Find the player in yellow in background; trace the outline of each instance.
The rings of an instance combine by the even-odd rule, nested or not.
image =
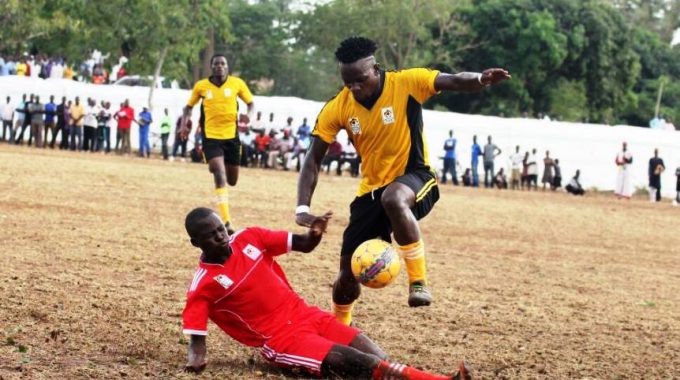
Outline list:
[[[408,306],[415,307],[431,305],[432,297],[427,286],[425,251],[417,221],[428,214],[439,197],[435,174],[430,165],[423,132],[422,103],[442,90],[474,92],[511,78],[506,70],[495,68],[479,73],[466,72],[451,74],[420,68],[397,71],[384,71],[377,65],[374,54],[377,47],[374,41],[360,37],[352,37],[343,41],[335,53],[340,65],[340,73],[345,86],[320,112],[314,129],[312,142],[299,177],[296,223],[308,227],[315,218],[310,209],[311,200],[318,178],[320,164],[329,146],[341,129],[345,129],[362,160],[361,169],[363,177],[356,197],[350,206],[350,221],[343,234],[339,273],[333,287],[333,310],[338,320],[350,325],[353,304],[360,294],[360,288],[351,271],[351,258],[356,247],[366,240],[380,238],[390,242],[392,233],[398,245],[397,250],[405,260],[409,282]]]
[[[205,79],[199,81],[195,84],[190,98],[183,111],[182,126],[180,133],[182,139],[186,139],[190,132],[187,122],[191,116],[192,108],[201,100],[201,115],[203,120],[202,131],[204,159],[208,162],[210,172],[214,175],[216,205],[220,215],[225,222],[227,229],[233,232],[229,210],[228,191],[226,185],[235,186],[238,180],[240,157],[242,148],[237,131],[237,122],[239,118],[237,97],[247,104],[247,114],[240,115],[240,121],[247,124],[254,112],[253,96],[245,82],[239,78],[228,74],[229,69],[226,57],[221,54],[216,54],[210,60],[212,75]]]

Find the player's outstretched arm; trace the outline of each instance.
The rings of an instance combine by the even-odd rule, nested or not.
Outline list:
[[[497,84],[506,80],[511,79],[511,76],[507,70],[499,68],[492,68],[484,70],[482,73],[468,72],[463,72],[455,74],[441,73],[435,78],[434,88],[438,91],[451,91],[476,92],[488,86]]]
[[[298,200],[296,212],[296,223],[303,226],[311,227],[313,221],[317,218],[310,213],[311,199],[318,180],[318,175],[322,160],[328,150],[329,144],[317,137],[313,137],[309,150],[309,154],[305,158],[300,174],[298,184]]]
[[[332,217],[332,212],[328,211],[324,215],[317,217],[312,221],[308,232],[304,235],[298,234],[293,235],[292,246],[292,250],[306,253],[311,252],[320,242],[323,234],[326,230],[328,222]]]
[[[199,373],[203,371],[207,365],[206,358],[207,349],[206,344],[206,336],[196,335],[191,335],[191,339],[190,343],[188,347],[188,361],[185,370],[189,372]]]

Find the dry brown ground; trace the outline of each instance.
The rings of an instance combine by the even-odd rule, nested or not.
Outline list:
[[[404,274],[398,283],[382,290],[365,290],[356,309],[356,321],[397,360],[438,372],[450,372],[458,360],[465,358],[482,378],[576,379],[680,378],[680,210],[667,204],[653,206],[642,200],[618,201],[602,196],[575,198],[564,194],[485,191],[446,187],[435,210],[421,224],[428,252],[430,274],[436,302],[431,308],[408,309]],[[1,145],[0,156],[0,378],[64,379],[85,378],[195,378],[180,371],[185,359],[185,342],[180,329],[185,288],[195,269],[197,251],[187,242],[182,224],[185,213],[195,206],[210,205],[212,181],[204,165],[29,149]],[[326,239],[312,255],[291,254],[281,260],[294,287],[311,302],[327,308],[340,239],[356,184],[354,179],[322,175],[314,202],[315,210],[332,209],[337,213]],[[293,223],[296,174],[244,169],[238,186],[230,193],[237,225],[259,225],[303,231]],[[209,341],[210,365],[202,379],[283,378],[295,375],[271,368],[249,349],[242,348],[211,326]]]

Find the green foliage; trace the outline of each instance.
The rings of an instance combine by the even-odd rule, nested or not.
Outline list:
[[[570,81],[561,77],[555,85],[548,90],[549,103],[551,106],[549,113],[560,120],[577,121],[583,121],[588,119],[588,102],[585,84],[583,81]]]

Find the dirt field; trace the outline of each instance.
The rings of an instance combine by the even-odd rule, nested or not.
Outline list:
[[[355,321],[396,360],[437,372],[450,373],[461,358],[467,360],[480,378],[521,379],[665,379],[680,378],[680,210],[668,204],[652,205],[643,200],[618,201],[606,196],[572,197],[563,194],[476,190],[445,187],[437,207],[421,224],[427,251],[435,304],[430,308],[409,309],[406,304],[406,277],[402,272],[399,283],[382,290],[365,289],[356,308]],[[183,216],[193,207],[211,205],[212,180],[205,165],[39,150],[0,145],[0,354],[0,379],[151,378],[197,378],[182,372],[187,344],[181,333],[181,317],[186,287],[193,275],[198,253],[188,242],[183,229]],[[336,214],[325,240],[312,255],[292,254],[280,260],[293,285],[309,302],[327,308],[337,264],[341,233],[348,220],[348,205],[356,188],[355,179],[321,175],[313,206],[316,211],[331,209]],[[231,191],[232,211],[237,226],[256,225],[304,231],[293,222],[297,174],[249,169],[242,171],[239,185]],[[289,378],[297,375],[269,367],[255,351],[237,345],[211,324],[208,342],[209,366],[201,379]]]

